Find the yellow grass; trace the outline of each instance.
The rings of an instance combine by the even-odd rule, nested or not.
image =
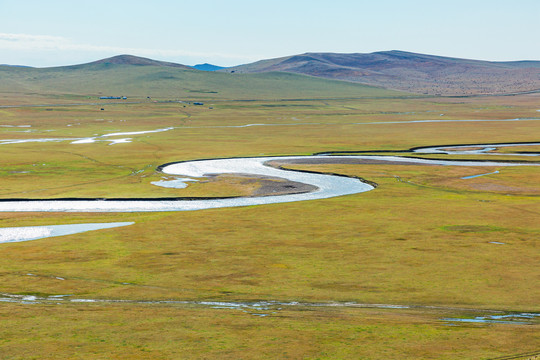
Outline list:
[[[82,298],[144,300],[185,300],[346,302],[455,307],[475,310],[540,311],[538,286],[539,178],[537,167],[506,168],[373,165],[289,165],[294,168],[359,176],[380,184],[376,190],[351,196],[297,203],[173,213],[0,213],[1,227],[94,222],[135,221],[132,226],[0,246],[0,293],[46,296],[66,294]],[[225,196],[251,194],[261,184],[244,178],[225,176],[179,189],[166,189],[149,184],[165,176],[154,169],[161,164],[173,161],[220,157],[311,154],[322,151],[402,150],[418,146],[539,141],[540,121],[507,122],[405,123],[412,120],[443,119],[503,119],[534,116],[538,97],[530,96],[463,99],[405,99],[270,101],[249,102],[217,101],[202,108],[170,102],[107,106],[103,112],[96,106],[0,109],[0,125],[33,125],[29,128],[0,127],[0,139],[52,137],[87,137],[109,133],[178,127],[171,131],[132,136],[133,142],[115,145],[60,142],[1,145],[0,198]],[[128,304],[25,305],[0,303],[3,330],[0,352],[3,358],[262,358],[477,359],[534,351],[538,325],[449,325],[438,319],[465,315],[461,310],[313,308],[284,309],[260,318],[241,311],[201,307]],[[500,170],[498,174],[466,180],[461,177]],[[281,126],[222,127],[248,124],[276,124]],[[32,97],[22,97],[21,102],[32,103]],[[530,156],[512,158],[531,161]]]

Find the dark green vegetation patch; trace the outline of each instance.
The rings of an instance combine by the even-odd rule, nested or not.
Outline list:
[[[447,226],[443,226],[442,229],[447,231],[451,231],[464,233],[475,232],[485,232],[502,231],[506,231],[507,229],[499,227],[484,225],[449,225]]]

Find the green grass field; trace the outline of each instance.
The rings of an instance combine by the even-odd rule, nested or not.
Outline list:
[[[442,319],[520,312],[539,312],[539,173],[536,167],[496,168],[388,165],[288,165],[292,168],[358,176],[378,183],[377,189],[366,193],[315,201],[186,212],[139,213],[0,213],[1,227],[100,222],[134,221],[134,226],[0,245],[0,294],[48,297],[67,294],[69,299],[126,300],[119,302],[26,301],[14,303],[0,302],[0,357],[4,359],[174,359],[257,359],[261,358],[320,359],[487,359],[512,355],[525,360],[540,350],[538,317],[531,325],[451,322]],[[100,92],[139,97],[138,103],[128,104],[0,108],[1,189],[0,198],[224,196],[251,194],[258,184],[227,176],[179,189],[160,188],[149,183],[165,177],[155,169],[166,162],[205,158],[270,155],[299,155],[327,151],[403,150],[428,145],[540,141],[539,95],[469,98],[416,98],[357,85],[279,74],[226,78],[227,74],[201,74],[189,71],[167,70],[167,75],[143,67],[134,73],[119,67],[100,90],[100,79],[92,79],[92,69],[84,69],[84,76],[90,78],[86,89],[74,86],[81,77],[51,69],[40,71],[21,69],[2,84],[2,105],[93,103]],[[369,308],[349,306],[275,306],[268,310],[219,308],[188,303],[148,303],[149,301],[186,301],[344,303],[401,305],[409,308]],[[73,140],[11,144],[1,144],[4,139],[83,138],[118,132],[144,131],[174,127],[170,131],[114,137],[131,138],[133,142],[110,145],[108,141],[72,145]],[[530,121],[410,123],[416,120],[500,120],[531,117]],[[499,174],[465,180],[460,177],[495,171]],[[205,101],[204,106],[164,101],[168,100]],[[500,150],[538,151],[532,146]],[[513,157],[517,160],[535,160],[528,157]]]
[[[410,95],[402,92],[386,90],[366,85],[321,79],[307,76],[283,73],[270,73],[251,75],[236,75],[154,66],[142,66],[99,64],[68,67],[37,69],[0,66],[0,76],[2,80],[0,92],[36,95],[47,95],[53,99],[70,102],[76,102],[86,99],[90,96],[127,96],[131,100],[149,97],[172,99],[244,99],[248,100],[262,99],[346,98],[369,97],[394,97]]]

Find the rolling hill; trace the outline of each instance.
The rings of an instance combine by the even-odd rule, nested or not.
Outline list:
[[[396,96],[404,96],[402,92],[417,94],[461,96],[489,94],[507,94],[540,90],[540,61],[493,62],[452,58],[397,51],[388,51],[364,54],[310,53],[260,61],[254,63],[222,69],[206,64],[200,65],[200,69],[180,64],[155,60],[129,55],[121,55],[84,64],[60,67],[38,68],[0,65],[0,93],[45,93],[79,95],[120,95],[132,97],[152,97],[212,99],[279,99],[302,98],[342,98]]]
[[[385,51],[366,54],[310,53],[259,61],[254,63],[227,68],[220,71],[238,74],[271,72],[275,71],[302,74],[322,78],[355,82],[415,93],[451,95],[498,94],[534,91],[540,89],[540,61],[495,62],[452,58],[399,51]]]
[[[403,96],[408,94],[360,84],[319,78],[282,72],[271,72],[260,74],[246,74],[240,75],[196,70],[184,65],[164,62],[127,55],[122,55],[85,64],[50,68],[31,68],[8,66],[0,66],[0,94],[47,94],[57,96],[115,96],[190,99],[282,99],[305,98],[343,98]]]
[[[82,67],[90,65],[123,65],[146,66],[151,66],[170,67],[186,69],[190,69],[190,67],[182,64],[161,61],[130,55],[120,55],[100,60],[86,64],[78,65]]]

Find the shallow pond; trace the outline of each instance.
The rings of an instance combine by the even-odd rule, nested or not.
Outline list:
[[[37,226],[0,228],[0,243],[20,242],[58,236],[75,234],[89,231],[112,228],[125,226],[134,224],[134,222],[115,222],[113,223],[95,223],[79,224],[57,225]]]

